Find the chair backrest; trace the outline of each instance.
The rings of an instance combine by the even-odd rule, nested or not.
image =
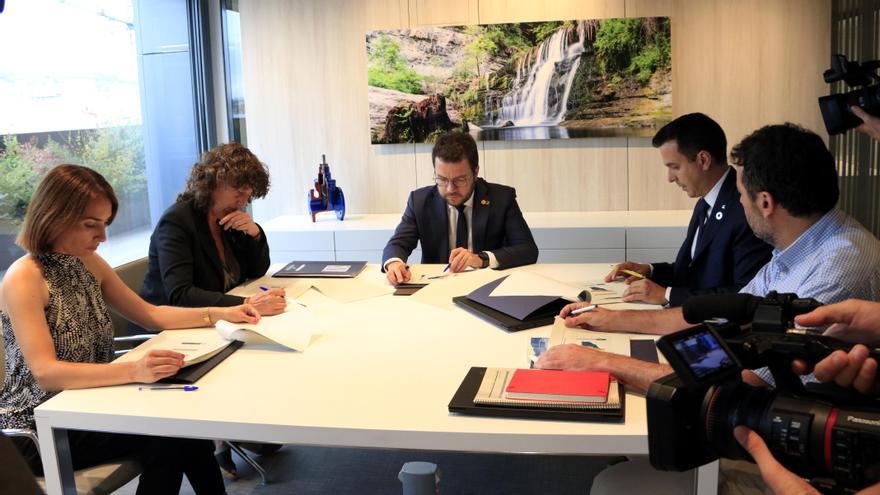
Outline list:
[[[147,270],[149,260],[145,257],[117,267],[115,271],[125,284],[136,293],[139,292],[144,280]],[[128,335],[128,321],[111,309],[111,316],[113,323],[115,336],[124,336]]]

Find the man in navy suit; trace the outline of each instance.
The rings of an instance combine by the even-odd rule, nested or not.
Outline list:
[[[658,148],[667,169],[669,183],[673,182],[692,198],[699,197],[682,246],[674,263],[643,264],[628,261],[614,266],[605,281],[610,281],[619,276],[627,276],[623,270],[639,273],[641,277],[630,274],[627,279],[629,286],[624,294],[624,301],[641,301],[678,307],[687,299],[695,294],[738,292],[770,258],[772,247],[756,237],[747,223],[736,185],[736,174],[727,163],[726,138],[719,124],[704,114],[692,113],[675,119],[657,132],[652,141],[653,146]]]
[[[448,268],[452,273],[463,271],[468,267],[501,269],[535,263],[538,256],[537,246],[517,204],[515,188],[489,183],[478,177],[479,168],[476,142],[468,133],[452,132],[439,137],[432,151],[435,186],[423,187],[410,193],[402,219],[383,251],[383,268],[390,283],[394,285],[407,282],[412,276],[405,262],[417,244],[421,241],[422,263],[449,264]]]

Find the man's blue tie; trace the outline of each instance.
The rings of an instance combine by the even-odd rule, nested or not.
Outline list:
[[[458,210],[458,217],[456,231],[456,248],[460,247],[468,249],[468,231],[467,220],[465,214],[465,204],[461,204],[454,207]]]

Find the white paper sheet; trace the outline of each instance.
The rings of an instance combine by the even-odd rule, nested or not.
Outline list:
[[[506,275],[505,273],[489,269],[483,269],[467,272],[463,272],[436,281],[417,291],[409,299],[444,309],[453,309],[455,305],[452,300],[453,297],[467,295],[475,289],[483,285]]]
[[[572,328],[566,327],[563,318],[556,317],[554,322],[548,347],[565,344],[575,344],[595,348],[604,351],[626,356],[630,356],[629,335],[622,334],[598,332],[576,328]]]
[[[393,293],[395,289],[382,279],[376,278],[357,277],[350,279],[313,279],[312,286],[326,296],[339,302],[345,303],[382,296]]]
[[[583,289],[572,286],[543,276],[528,272],[522,271],[518,271],[511,274],[497,287],[492,291],[491,296],[548,296],[559,297],[573,302],[578,300],[578,295]]]
[[[446,265],[440,264],[416,264],[409,267],[411,275],[411,280],[407,283],[416,284],[424,284],[443,279],[453,274],[447,270],[446,272],[443,271]]]
[[[165,330],[117,359],[118,362],[130,362],[140,359],[151,350],[155,349],[162,350],[170,350],[184,354],[184,366],[195,364],[208,359],[216,354],[229,345],[229,341],[217,333],[203,330]]]
[[[297,299],[310,289],[312,285],[309,281],[300,279],[282,278],[278,278],[266,283],[264,279],[261,285],[257,279],[245,285],[237,287],[230,291],[229,294],[244,297],[257,295],[261,293],[260,285],[267,288],[284,288],[286,298],[291,299]]]
[[[278,315],[263,317],[258,324],[232,323],[220,319],[215,325],[219,334],[230,340],[238,340],[248,343],[265,343],[267,339],[294,350],[301,351],[307,348],[311,339],[313,323],[312,312],[299,306],[289,305],[287,311]]]

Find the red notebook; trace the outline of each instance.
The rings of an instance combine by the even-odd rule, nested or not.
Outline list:
[[[527,369],[516,369],[505,391],[505,397],[509,399],[584,402],[606,402],[608,394],[610,377],[608,372],[594,372],[555,370]]]

